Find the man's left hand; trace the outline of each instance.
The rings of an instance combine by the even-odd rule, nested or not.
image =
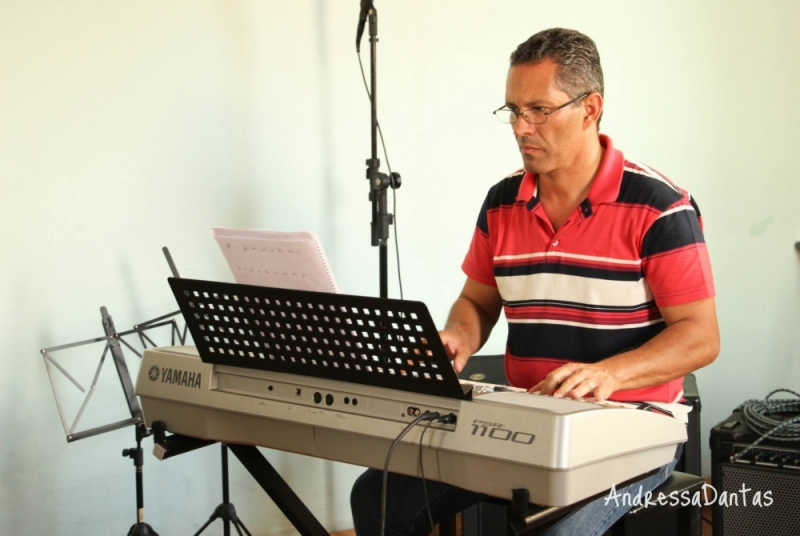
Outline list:
[[[532,387],[529,391],[534,392],[539,391],[543,394],[558,397],[570,397],[576,399],[592,396],[596,400],[601,401],[605,400],[618,389],[618,381],[608,367],[601,363],[590,364],[586,363],[568,363],[548,373],[545,379]]]

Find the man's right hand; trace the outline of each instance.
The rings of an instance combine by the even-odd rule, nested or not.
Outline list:
[[[439,332],[443,344],[448,355],[453,362],[454,368],[458,374],[462,371],[471,355],[479,350],[487,340],[492,329],[499,317],[502,307],[502,301],[497,288],[479,283],[468,277],[461,293],[451,309],[445,329]]]
[[[453,362],[454,369],[458,374],[462,371],[471,355],[471,352],[465,342],[456,332],[449,330],[438,331],[444,347],[449,357]]]

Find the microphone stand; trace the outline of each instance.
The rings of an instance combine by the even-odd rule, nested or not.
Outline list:
[[[379,247],[380,277],[380,298],[388,298],[388,259],[387,241],[389,237],[389,226],[393,224],[393,215],[387,211],[387,191],[389,187],[396,189],[401,186],[401,178],[398,172],[388,175],[380,172],[380,161],[377,154],[378,130],[376,88],[376,52],[378,39],[377,34],[377,10],[370,4],[368,14],[370,51],[371,139],[371,158],[366,161],[367,169],[366,176],[369,181],[370,188],[369,199],[372,205],[371,238],[371,245]]]

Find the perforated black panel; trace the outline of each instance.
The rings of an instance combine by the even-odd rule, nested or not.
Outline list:
[[[385,299],[183,279],[170,278],[169,282],[204,362],[326,378],[451,398],[468,399],[470,395],[464,393],[453,370],[426,306],[420,302]]]
[[[734,504],[729,498],[727,505],[721,509],[724,520],[719,520],[723,525],[723,535],[728,536],[800,536],[800,470],[795,473],[785,470],[771,470],[755,466],[751,468],[722,464],[721,471],[723,489],[718,491],[737,497]],[[760,493],[761,506],[752,503],[755,493]],[[749,490],[744,499],[741,490],[743,485]],[[772,500],[767,503],[764,497],[768,491]],[[715,515],[714,522],[719,522]]]

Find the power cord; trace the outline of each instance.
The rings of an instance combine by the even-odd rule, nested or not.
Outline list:
[[[751,450],[767,438],[780,442],[800,441],[800,414],[788,420],[782,421],[767,416],[771,414],[795,414],[800,413],[800,393],[787,389],[776,389],[768,394],[764,400],[751,399],[742,404],[741,409],[745,423],[754,431],[761,434],[759,438],[745,449],[731,457],[731,461],[735,461]],[[770,400],[771,396],[780,392],[787,392],[799,398],[797,399],[784,399]]]
[[[377,127],[390,178],[392,191],[392,202],[393,206],[392,210],[393,222],[393,230],[395,242],[396,258],[398,280],[401,300],[403,299],[403,288],[401,275],[400,262],[399,245],[397,231],[397,209],[396,188],[395,179],[392,173],[390,164],[380,124],[376,119]],[[357,52],[358,59],[364,85],[368,97],[372,102],[372,96],[366,78],[361,58],[360,51]]]
[[[386,504],[388,477],[390,460],[395,448],[406,434],[416,425],[421,422],[427,420],[448,419],[450,420],[441,422],[455,422],[455,415],[451,414],[442,417],[438,412],[430,412],[426,411],[409,423],[394,440],[389,449],[386,459],[383,473],[381,497],[381,523],[380,536],[384,536],[385,532],[386,514]]]

